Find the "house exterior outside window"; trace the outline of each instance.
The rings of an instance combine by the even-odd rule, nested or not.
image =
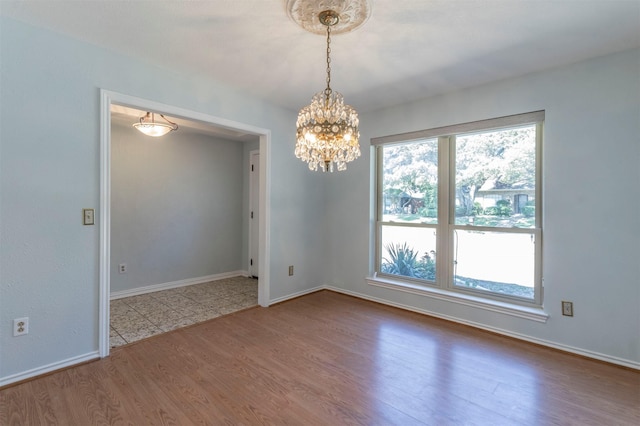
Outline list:
[[[543,299],[542,275],[541,158],[544,111],[529,113],[373,139],[372,143],[376,148],[376,248],[375,271],[377,277],[415,288],[435,289],[539,308]]]

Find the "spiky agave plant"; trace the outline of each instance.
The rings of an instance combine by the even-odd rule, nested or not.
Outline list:
[[[405,242],[401,244],[388,244],[384,247],[389,256],[383,258],[383,263],[381,266],[381,271],[387,273],[412,277],[420,277],[416,275],[418,266],[418,253]]]
[[[385,249],[388,253],[388,257],[383,257],[381,268],[381,272],[386,273],[422,279],[435,280],[435,259],[430,257],[427,253],[421,258],[419,258],[419,252],[408,246],[406,242],[401,244],[389,244],[385,245]]]

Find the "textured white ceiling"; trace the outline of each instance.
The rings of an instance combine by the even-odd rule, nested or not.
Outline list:
[[[332,88],[344,94],[345,100],[359,111],[371,110],[461,88],[520,75],[640,46],[640,0],[552,0],[376,0],[370,20],[355,32],[334,36],[332,42]],[[0,0],[0,14],[61,33],[177,71],[205,75],[259,97],[271,99],[274,103],[296,110],[309,103],[311,96],[325,87],[325,37],[305,32],[287,17],[284,0],[232,0],[182,1],[102,0],[66,1]]]

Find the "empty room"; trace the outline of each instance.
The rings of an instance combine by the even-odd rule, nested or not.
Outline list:
[[[412,425],[640,425],[640,3],[636,0],[415,1],[349,0],[72,1],[2,0],[0,4],[0,425],[182,424]]]

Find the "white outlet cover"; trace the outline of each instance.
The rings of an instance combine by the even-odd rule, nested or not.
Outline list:
[[[22,318],[17,318],[13,320],[13,336],[17,336],[24,335],[29,333],[29,319],[28,317],[24,317]]]

